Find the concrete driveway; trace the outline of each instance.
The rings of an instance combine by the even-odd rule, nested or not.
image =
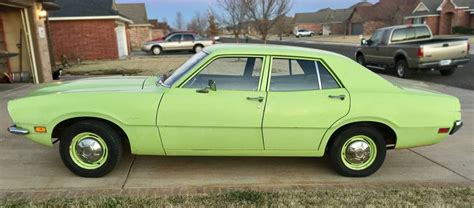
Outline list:
[[[368,178],[347,178],[337,175],[330,166],[327,158],[266,158],[244,157],[167,157],[133,156],[127,153],[120,164],[112,173],[105,177],[96,179],[82,178],[75,176],[64,167],[58,154],[57,145],[52,149],[39,145],[21,137],[8,134],[5,129],[12,124],[6,109],[7,100],[24,95],[38,86],[24,85],[12,90],[0,91],[0,192],[33,191],[110,189],[115,190],[159,189],[169,190],[193,188],[220,187],[251,187],[258,186],[262,187],[313,186],[333,184],[338,185],[378,184],[445,183],[456,183],[473,184],[474,178],[474,91],[417,81],[403,80],[388,76],[385,78],[397,83],[439,91],[459,97],[462,101],[464,126],[460,131],[442,143],[433,146],[388,152],[384,165],[378,172]]]

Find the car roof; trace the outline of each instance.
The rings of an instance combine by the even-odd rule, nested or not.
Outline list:
[[[205,48],[205,51],[210,54],[223,54],[252,55],[262,55],[285,56],[293,56],[313,58],[329,58],[336,57],[348,59],[345,56],[335,53],[323,50],[291,46],[268,44],[245,44],[217,44]]]

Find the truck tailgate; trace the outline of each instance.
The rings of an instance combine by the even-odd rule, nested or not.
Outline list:
[[[445,40],[447,41],[442,41],[435,43],[422,44],[423,51],[424,55],[420,62],[433,62],[437,61],[446,60],[458,59],[466,57],[468,53],[467,48],[467,40],[455,40],[457,41],[449,40]]]

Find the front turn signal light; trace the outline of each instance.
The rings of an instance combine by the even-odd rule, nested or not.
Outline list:
[[[40,133],[46,133],[47,132],[46,127],[40,126],[35,126],[34,128],[35,132]]]

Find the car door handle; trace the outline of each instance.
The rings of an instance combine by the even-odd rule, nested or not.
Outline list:
[[[248,100],[255,101],[263,102],[264,98],[263,96],[260,96],[256,97],[249,97],[245,98]]]
[[[345,95],[329,95],[328,97],[332,99],[337,99],[344,100],[345,99]]]

